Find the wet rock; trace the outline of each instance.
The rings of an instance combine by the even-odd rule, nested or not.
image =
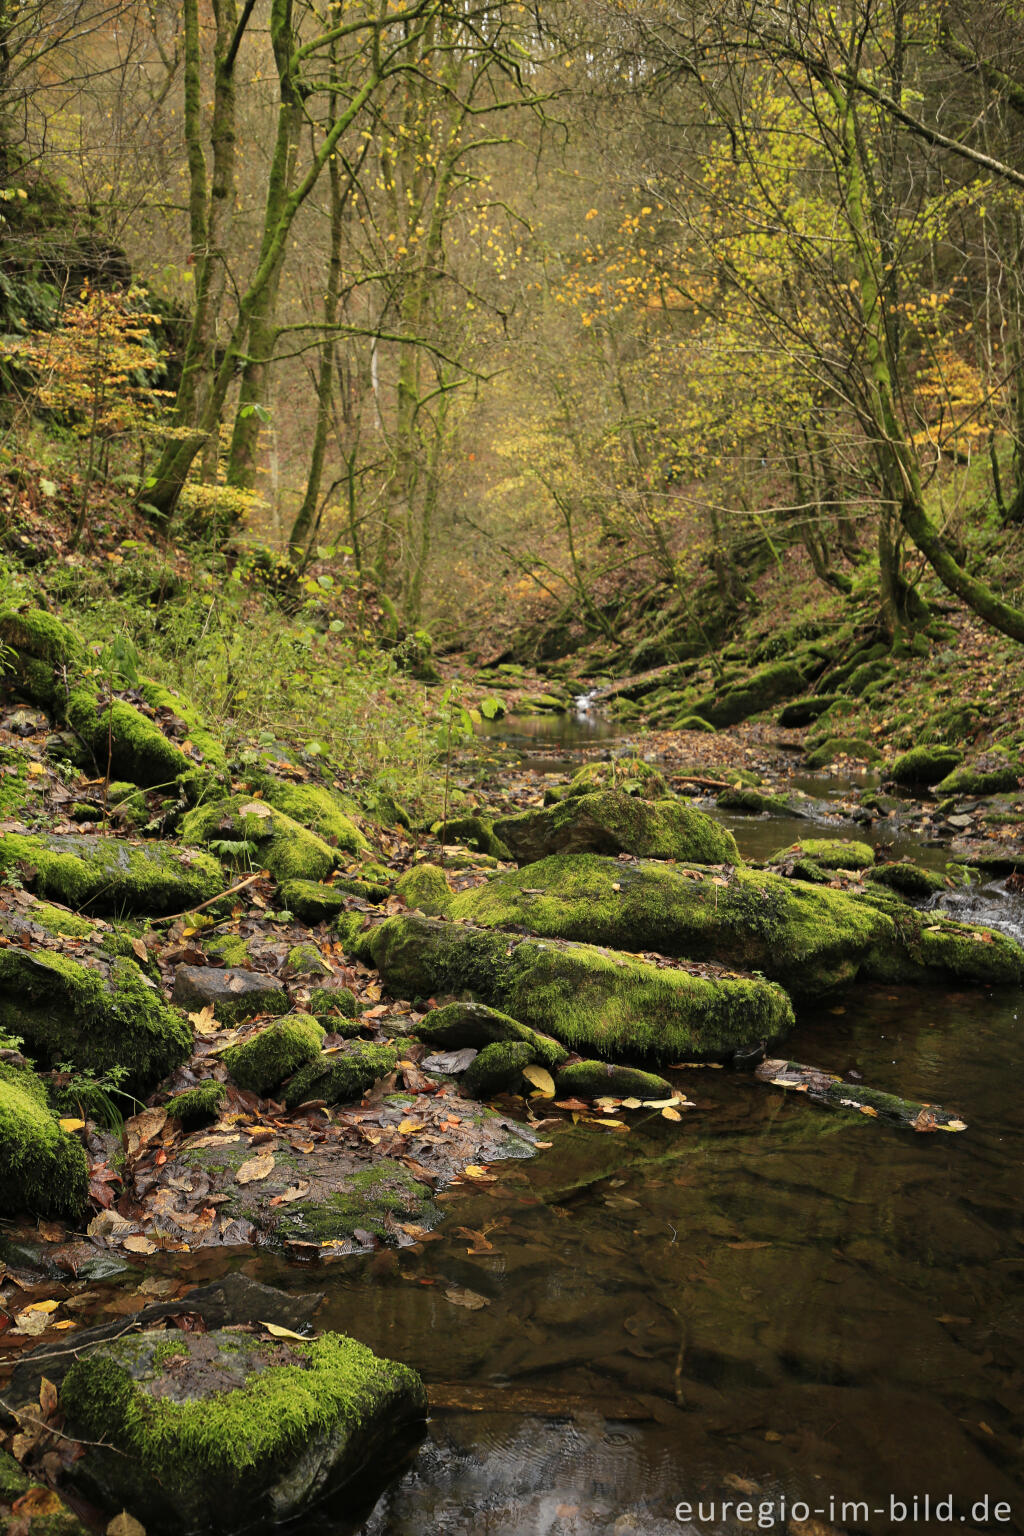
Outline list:
[[[519,864],[530,864],[555,853],[592,852],[610,854],[627,853],[650,858],[686,860],[699,863],[736,865],[742,862],[731,833],[681,800],[642,801],[616,789],[568,799],[557,805],[499,819],[494,829]]]
[[[410,997],[471,991],[513,1017],[577,1050],[581,1045],[594,1054],[611,1057],[638,1052],[670,1060],[681,1054],[711,1057],[755,1040],[781,1035],[792,1025],[792,1006],[782,989],[755,977],[726,974],[713,967],[660,964],[591,945],[528,938],[409,915],[390,918],[372,933],[370,944],[374,961],[393,990]],[[614,861],[597,861],[614,870]]]
[[[487,1099],[503,1092],[519,1089],[523,1079],[523,1069],[535,1061],[533,1049],[527,1041],[503,1040],[485,1046],[468,1067],[462,1079],[463,1090],[470,1098]]]
[[[91,914],[182,913],[220,893],[228,883],[219,862],[207,854],[157,842],[137,843],[85,833],[24,835],[7,833],[0,841],[0,870],[17,872],[25,885],[40,896],[52,898],[72,908],[87,908]]]
[[[213,1006],[218,1023],[239,1022],[260,1013],[282,1014],[288,1010],[287,992],[274,978],[240,968],[223,969],[212,967],[180,965],[176,967],[172,1001],[192,1012],[209,1005]]]
[[[556,1090],[560,1096],[572,1096],[592,1099],[607,1096],[619,1098],[639,1098],[643,1100],[661,1100],[672,1097],[674,1091],[671,1084],[662,1077],[633,1068],[604,1062],[584,1060],[572,1063],[560,1069],[556,1076]]]
[[[445,1050],[456,1050],[469,1047],[480,1050],[492,1043],[503,1041],[526,1041],[534,1053],[531,1058],[552,1071],[568,1058],[568,1051],[558,1041],[527,1026],[506,1014],[478,1002],[460,1001],[431,1010],[416,1027],[418,1037]]]
[[[86,965],[50,950],[15,948],[0,949],[0,1025],[25,1038],[34,1053],[55,1064],[66,1061],[101,1074],[118,1065],[127,1069],[126,1088],[135,1093],[147,1093],[161,1078],[188,1058],[192,1044],[192,1029],[176,1011],[165,1004],[159,991],[130,958],[116,958],[107,966]]]
[[[96,1346],[69,1370],[60,1388],[60,1406],[74,1435],[97,1442],[73,1468],[74,1479],[110,1514],[127,1508],[151,1530],[234,1532],[260,1521],[277,1522],[294,1517],[373,1462],[383,1474],[426,1416],[427,1396],[418,1375],[407,1367],[380,1358],[354,1340],[333,1333],[303,1342],[218,1330],[205,1333],[150,1330]]]

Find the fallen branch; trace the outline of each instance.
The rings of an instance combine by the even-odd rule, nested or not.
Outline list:
[[[678,784],[690,784],[700,787],[722,791],[735,787],[728,782],[695,775],[669,775],[671,782]]]
[[[538,1391],[530,1388],[511,1388],[488,1385],[479,1387],[464,1383],[440,1382],[428,1386],[428,1395],[431,1412],[468,1412],[507,1413],[556,1418],[571,1418],[583,1414],[597,1414],[622,1421],[643,1422],[653,1418],[651,1410],[640,1399],[625,1397],[603,1398],[598,1396],[567,1394]]]
[[[967,1129],[964,1121],[938,1106],[921,1103],[848,1082],[836,1075],[819,1068],[781,1059],[767,1059],[757,1067],[754,1075],[759,1081],[794,1092],[805,1093],[812,1101],[834,1108],[843,1108],[922,1132],[941,1130],[954,1132]]]
[[[173,922],[202,910],[244,889],[258,880],[264,878],[267,872],[261,871],[248,877],[244,881],[193,907],[184,912],[151,920],[151,926]]]

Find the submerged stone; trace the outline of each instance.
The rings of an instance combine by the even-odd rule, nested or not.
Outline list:
[[[26,1211],[36,1215],[53,1215],[77,1221],[85,1209],[88,1196],[89,1174],[86,1153],[77,1139],[63,1131],[48,1107],[44,1085],[31,1069],[0,1062],[0,1212],[8,1216]]]
[[[261,1013],[284,1014],[289,1006],[287,992],[275,979],[262,974],[239,968],[224,969],[213,967],[177,965],[171,1000],[192,1012],[211,1005],[219,1024],[239,1022]]]
[[[15,871],[36,894],[97,915],[135,913],[155,914],[184,912],[219,894],[228,884],[220,863],[208,854],[158,842],[135,843],[88,833],[23,835],[7,833],[0,840],[0,870]]]
[[[372,1464],[384,1471],[426,1414],[427,1396],[418,1375],[408,1367],[377,1357],[369,1348],[338,1333],[307,1341],[270,1339],[221,1329],[202,1333],[152,1330],[97,1345],[71,1367],[60,1389],[60,1406],[74,1435],[94,1443],[73,1470],[74,1477],[109,1514],[126,1509],[148,1528],[182,1536],[199,1531],[232,1532],[262,1521],[274,1523],[292,1518]]]
[[[413,916],[393,916],[373,932],[369,941],[374,961],[392,990],[409,997],[470,991],[527,1024],[575,1049],[582,1047],[607,1058],[635,1052],[669,1060],[679,1055],[713,1057],[743,1045],[783,1034],[793,1024],[792,1006],[781,988],[756,977],[713,972],[707,967],[659,964],[590,945],[529,938]]]
[[[192,1029],[180,1015],[166,1004],[157,988],[130,958],[117,958],[102,972],[54,952],[10,947],[0,950],[0,1025],[25,1039],[32,1050],[53,1064],[68,1061],[78,1068],[102,1074],[117,1066],[127,1068],[126,1089],[137,1094],[147,1092],[164,1076],[187,1059],[192,1047]]]
[[[732,833],[679,799],[642,801],[617,789],[567,799],[559,804],[499,819],[494,828],[518,864],[529,864],[555,853],[589,852],[611,854],[628,853],[648,858],[685,860],[698,863],[735,865],[742,862]]]

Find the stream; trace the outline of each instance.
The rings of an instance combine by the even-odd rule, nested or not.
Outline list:
[[[918,1135],[827,1111],[728,1070],[680,1070],[669,1074],[697,1104],[677,1126],[653,1111],[622,1129],[558,1120],[541,1132],[555,1145],[534,1161],[494,1164],[494,1181],[452,1198],[436,1241],[306,1269],[263,1254],[237,1262],[269,1283],[327,1294],[316,1319],[420,1370],[439,1408],[413,1458],[374,1505],[325,1509],[301,1527],[317,1536],[555,1536],[668,1536],[669,1532],[950,1530],[1021,1530],[1024,1508],[1019,1479],[1024,1418],[1024,1114],[1024,995],[862,985],[801,1013],[787,1053],[877,1087],[958,1110],[970,1128],[960,1136]],[[504,739],[534,751],[611,739],[571,717],[505,722]],[[727,817],[744,853],[757,858],[807,832],[808,822]],[[945,897],[952,910],[1021,932],[1021,905],[995,887]],[[951,1518],[934,1518],[936,1500],[953,1499]],[[941,868],[942,850],[917,850]]]

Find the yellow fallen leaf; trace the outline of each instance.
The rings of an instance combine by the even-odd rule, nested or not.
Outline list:
[[[70,1117],[68,1118],[61,1118],[58,1122],[61,1129],[66,1132],[72,1132],[84,1128],[86,1122],[78,1118]]]
[[[48,1313],[56,1311],[60,1304],[58,1300],[45,1300],[30,1304],[25,1311]]]
[[[133,1235],[124,1239],[123,1246],[127,1251],[142,1255],[149,1255],[156,1251],[157,1245],[150,1239],[142,1235]]]
[[[142,1524],[126,1511],[122,1512],[111,1520],[106,1528],[105,1536],[146,1536],[146,1529]]]
[[[873,1118],[878,1118],[878,1111],[869,1105],[860,1105],[859,1108],[861,1113]]]
[[[51,1326],[54,1331],[65,1331],[75,1328],[77,1325],[73,1319],[65,1319],[53,1323]]]
[[[237,1171],[235,1176],[236,1182],[243,1185],[266,1179],[275,1167],[275,1156],[271,1153],[264,1153],[243,1162]]]
[[[262,1322],[258,1325],[275,1338],[298,1340],[304,1342],[308,1342],[305,1336],[280,1325],[266,1322]]]
[[[397,1128],[400,1135],[408,1135],[424,1128],[424,1122],[417,1122],[410,1118],[406,1118],[401,1121]]]
[[[967,1129],[966,1123],[959,1119],[938,1124],[936,1129],[952,1132],[959,1132]]]
[[[643,1101],[643,1107],[650,1108],[663,1109],[675,1106],[677,1102],[677,1098],[674,1094],[671,1098],[648,1101]]]
[[[631,1097],[622,1100],[622,1107],[626,1109],[634,1110],[642,1107],[642,1101],[636,1097]]]
[[[682,1116],[678,1110],[672,1106],[667,1106],[661,1109],[661,1116],[668,1120],[676,1122],[681,1122]]]
[[[601,1125],[610,1128],[616,1128],[629,1129],[627,1123],[621,1120],[604,1116],[598,1117],[582,1116],[583,1122]]]
[[[273,811],[271,807],[264,802],[254,800],[239,808],[239,816],[252,815],[262,819],[273,817]]]
[[[207,1004],[198,1012],[188,1014],[188,1018],[195,1028],[197,1033],[204,1036],[211,1035],[218,1032],[219,1028],[214,1016],[214,1009],[212,1004]]]
[[[31,1488],[13,1503],[12,1512],[16,1515],[32,1521],[33,1526],[37,1517],[42,1518],[62,1515],[65,1511],[62,1501],[51,1489],[40,1486]]]
[[[488,1180],[492,1181],[497,1177],[492,1174],[484,1167],[480,1165],[468,1165],[462,1169],[462,1175],[470,1178]]]
[[[46,770],[44,765],[36,761],[29,761],[27,768],[28,775],[35,777],[44,775]]]
[[[523,1069],[523,1076],[538,1090],[540,1097],[555,1098],[555,1085],[551,1074],[544,1068],[536,1064],[530,1064]]]

